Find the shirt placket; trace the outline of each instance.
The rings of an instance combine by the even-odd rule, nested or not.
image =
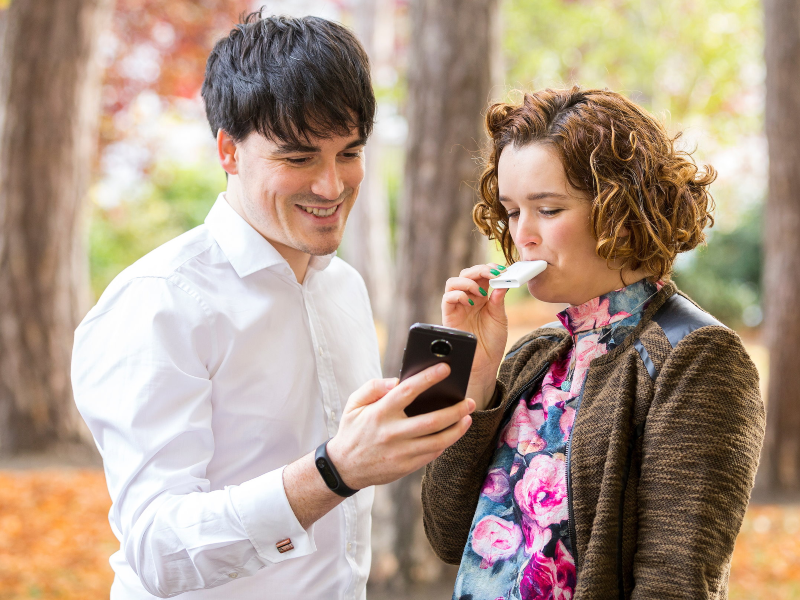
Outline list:
[[[343,409],[342,400],[339,396],[336,380],[330,353],[330,347],[326,339],[313,294],[308,285],[310,278],[307,278],[302,287],[304,302],[308,316],[312,340],[315,350],[318,377],[322,394],[322,401],[326,419],[326,429],[329,437],[333,437],[337,432]],[[345,524],[345,554],[351,569],[352,577],[345,593],[345,598],[355,600],[355,592],[360,583],[357,579],[358,570],[356,560],[356,536],[357,516],[356,497],[344,499],[340,506],[344,516]]]

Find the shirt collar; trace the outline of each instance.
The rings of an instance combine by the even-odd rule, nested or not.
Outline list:
[[[576,306],[571,306],[558,314],[558,318],[569,332],[573,335],[578,333],[601,328],[635,315],[644,312],[651,298],[664,284],[660,281],[653,283],[645,278],[627,286],[607,293]]]
[[[219,195],[204,222],[214,238],[240,278],[245,277],[260,270],[281,265],[290,270],[289,264],[277,250],[257,231],[248,223],[227,203],[225,192]],[[321,271],[328,266],[337,253],[311,257],[308,268]]]

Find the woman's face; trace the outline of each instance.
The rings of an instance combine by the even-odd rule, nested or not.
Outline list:
[[[498,186],[500,202],[508,212],[510,233],[523,261],[544,260],[548,263],[547,269],[527,284],[531,294],[541,301],[576,305],[625,285],[618,270],[611,269],[596,252],[596,241],[591,226],[591,196],[570,186],[560,160],[554,150],[545,143],[533,143],[519,148],[509,145],[502,151],[498,164]],[[637,281],[624,273],[626,283]]]

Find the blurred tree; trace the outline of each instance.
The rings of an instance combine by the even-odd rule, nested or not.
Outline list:
[[[113,43],[108,49],[110,63],[105,76],[103,91],[103,112],[101,120],[101,145],[113,142],[133,134],[128,126],[131,120],[120,118],[140,94],[150,90],[168,102],[197,98],[204,76],[207,57],[217,39],[226,34],[238,21],[238,15],[248,12],[253,3],[247,0],[118,0],[112,23]]]
[[[763,81],[761,7],[759,0],[617,0],[605,2],[590,2],[586,0],[506,0],[503,13],[505,27],[503,37],[508,82],[525,88],[577,83],[586,87],[606,87],[624,93],[650,109],[667,112],[675,122],[685,125],[701,123],[719,136],[730,139],[743,132],[758,132],[761,126],[761,97]]]
[[[406,154],[398,261],[397,288],[385,361],[385,372],[391,376],[398,373],[409,326],[415,322],[440,322],[440,304],[445,280],[462,269],[485,259],[485,247],[470,220],[475,191],[469,183],[476,180],[476,167],[473,156],[478,140],[483,138],[480,116],[484,111],[491,84],[491,58],[495,52],[492,39],[496,0],[416,0],[411,3],[411,44],[408,71],[407,119],[409,124]],[[400,576],[408,580],[419,565],[415,560],[415,549],[425,547],[425,542],[415,538],[420,529],[419,483],[422,473],[417,473],[395,483],[396,531],[396,550]]]
[[[93,206],[89,240],[89,257],[92,289],[95,298],[99,297],[108,284],[124,269],[149,252],[162,244],[202,223],[221,190],[226,186],[223,169],[213,170],[159,163],[150,174],[148,190],[142,198],[123,202],[113,207]]]
[[[87,190],[96,141],[101,69],[97,59],[99,34],[106,28],[112,5],[111,0],[14,0],[8,9],[0,59],[0,281],[0,451],[4,453],[43,448],[55,442],[78,439],[81,423],[72,401],[69,374],[73,332],[86,307],[86,262],[81,241],[81,207]]]
[[[800,354],[800,314],[797,309],[800,292],[800,151],[800,20],[800,4],[795,0],[765,0],[766,62],[767,68],[766,129],[769,146],[769,189],[766,213],[765,244],[765,272],[766,340],[770,356],[768,398],[768,425],[759,484],[764,489],[776,494],[800,492],[800,370],[797,365]]]

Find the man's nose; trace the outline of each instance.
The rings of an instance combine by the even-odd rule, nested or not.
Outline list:
[[[324,165],[318,173],[313,182],[311,190],[314,194],[329,200],[335,200],[339,198],[344,190],[344,184],[336,164]]]

